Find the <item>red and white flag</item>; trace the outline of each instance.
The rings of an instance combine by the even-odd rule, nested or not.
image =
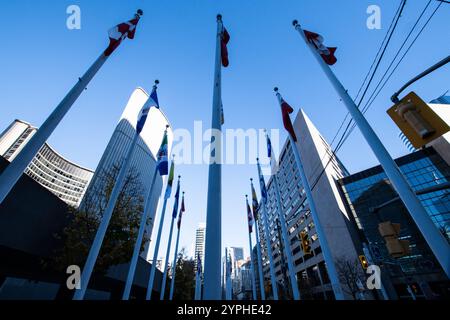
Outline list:
[[[281,98],[281,107],[283,123],[285,128],[291,136],[295,142],[297,142],[297,138],[294,129],[290,118],[290,114],[294,111],[292,107],[286,102]]]
[[[223,67],[228,67],[229,65],[228,53],[227,44],[228,44],[230,40],[230,36],[228,32],[224,26],[223,29],[221,37],[221,58]]]
[[[322,36],[316,33],[305,30],[303,30],[306,37],[309,42],[316,48],[323,59],[328,65],[334,65],[337,61],[337,59],[334,54],[337,48],[335,47],[326,47],[323,43],[324,40]]]
[[[127,37],[130,39],[134,39],[135,34],[137,25],[140,19],[141,14],[142,13],[138,12],[133,19],[127,22],[119,24],[111,29],[109,31],[109,37],[110,43],[108,47],[104,52],[105,56],[110,56],[121,43],[123,39]]]

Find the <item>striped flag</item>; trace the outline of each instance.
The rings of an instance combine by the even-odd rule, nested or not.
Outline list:
[[[252,233],[253,229],[254,220],[253,217],[252,212],[249,205],[248,200],[247,201],[246,205],[247,207],[247,213],[248,223],[249,233]]]
[[[251,182],[252,200],[252,207],[254,220],[256,221],[258,216],[258,212],[259,206],[256,192],[254,188],[253,182]]]
[[[172,161],[169,174],[168,180],[167,184],[164,198],[167,199],[169,199],[171,194],[173,181],[174,179],[174,161]]]
[[[185,212],[184,194],[184,193],[183,191],[182,200],[181,206],[178,218],[177,225],[178,229],[180,229],[182,220],[183,213]]]
[[[168,144],[167,129],[164,133],[164,137],[157,155],[157,167],[159,172],[161,176],[167,175],[168,173]]]
[[[180,180],[178,180],[176,194],[175,193],[175,198],[173,210],[172,217],[175,219],[177,216],[179,202],[180,184]]]
[[[134,39],[135,34],[137,25],[140,19],[140,17],[143,13],[142,10],[138,10],[133,19],[128,21],[124,23],[119,24],[109,30],[109,38],[110,42],[108,47],[104,52],[104,56],[110,56],[121,43],[125,38]]]
[[[144,126],[148,116],[151,107],[155,107],[159,109],[159,104],[157,94],[157,88],[156,84],[153,88],[152,92],[144,105],[141,110],[139,115],[137,124],[136,129],[137,133],[140,134]]]
[[[322,36],[316,33],[305,30],[304,29],[304,33],[307,39],[316,49],[322,57],[325,62],[329,65],[333,65],[337,62],[337,58],[335,57],[335,53],[337,49],[336,47],[326,47],[323,43],[324,40]]]

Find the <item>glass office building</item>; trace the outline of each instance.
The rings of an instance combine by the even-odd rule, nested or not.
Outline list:
[[[390,281],[395,292],[391,292],[399,298],[411,298],[411,293],[406,289],[409,284],[416,296],[431,299],[448,295],[449,285],[448,280],[423,237],[401,201],[381,167],[377,166],[344,178],[339,181],[348,204],[349,209],[352,213],[362,241],[368,243],[375,264],[382,265],[384,270],[388,271]],[[429,147],[397,159],[396,162],[423,204],[431,219],[448,240],[450,235],[450,168],[434,148]],[[378,230],[378,224],[385,221],[390,221],[401,225],[399,240],[409,240],[410,253],[406,256],[395,259],[390,256],[385,245],[385,241],[381,236]]]

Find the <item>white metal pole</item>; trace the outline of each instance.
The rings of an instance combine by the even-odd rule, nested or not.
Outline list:
[[[30,140],[24,147],[14,160],[7,167],[0,176],[0,202],[1,204],[12,189],[34,157],[50,136],[74,103],[85,89],[89,83],[109,57],[102,53],[92,65],[69,92],[40,127]]]
[[[172,270],[173,270],[172,275],[171,284],[170,289],[169,300],[173,300],[174,289],[176,272],[176,268],[178,251],[179,242],[181,226],[179,229],[178,227],[177,237],[174,255],[173,265]]]
[[[196,282],[195,293],[194,300],[201,300],[201,274],[198,272],[196,272]]]
[[[265,294],[264,281],[264,277],[262,264],[262,260],[261,249],[259,232],[260,232],[257,222],[255,218],[255,230],[256,246],[257,250],[258,266],[258,272],[259,276],[260,288],[261,300],[265,301],[266,297]]]
[[[204,300],[220,300],[222,295],[221,292],[221,198],[221,157],[222,139],[221,134],[216,136],[214,141],[215,147],[211,149],[211,160],[216,158],[216,162],[211,161],[209,165],[207,212],[207,223],[205,241],[204,276]],[[221,36],[223,28],[222,20],[219,14],[217,20],[216,49],[215,66],[214,85],[212,111],[212,129],[221,132],[221,44]],[[211,142],[214,142],[212,137]]]
[[[133,282],[136,268],[144,235],[147,224],[146,223],[150,212],[151,202],[152,195],[158,171],[156,166],[153,176],[150,189],[148,193],[146,202],[140,223],[138,234],[134,248],[133,254],[131,259],[127,278],[125,288],[123,293],[122,300],[128,300],[129,298]]]
[[[73,300],[83,300],[89,282],[105,236],[116,202],[122,189],[125,178],[129,168],[135,147],[140,135],[136,133],[130,146],[127,154],[119,172],[116,182],[112,191],[102,219],[91,247],[81,276],[80,283],[81,288],[76,290]]]
[[[253,300],[257,300],[256,285],[255,275],[254,266],[254,261],[252,247],[253,249],[251,234],[252,234],[250,231],[250,223],[249,225],[249,234],[248,232],[249,238],[250,260],[250,268],[252,283],[252,288]],[[247,211],[249,210],[248,195],[246,195],[246,207]],[[256,225],[256,221],[254,221],[255,226]]]
[[[168,244],[166,252],[164,269],[163,278],[161,286],[160,296],[160,300],[162,300],[164,299],[166,283],[167,279],[167,275],[168,263],[170,254],[171,244],[172,239],[173,229],[175,218],[172,217],[170,229]]]
[[[340,96],[356,124],[359,128],[398,194],[436,257],[447,276],[450,277],[450,245],[431,219],[397,165],[388,152],[366,119],[330,68],[324,61],[315,48],[308,42],[304,33],[297,21],[294,21],[295,28],[300,34],[305,41],[335,89]]]
[[[296,275],[295,268],[293,261],[292,252],[290,249],[290,243],[287,230],[285,217],[282,208],[281,196],[280,194],[277,176],[277,172],[273,176],[273,182],[275,185],[276,196],[277,200],[278,210],[283,239],[284,245],[284,249],[288,262],[288,266],[290,277],[292,290],[293,292],[294,300],[300,300],[300,294]],[[280,254],[284,254],[281,251]]]

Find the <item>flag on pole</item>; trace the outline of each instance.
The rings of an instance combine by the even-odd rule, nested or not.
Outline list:
[[[170,168],[168,180],[167,184],[164,198],[167,199],[169,199],[171,194],[172,186],[174,178],[174,161],[172,160],[171,166]]]
[[[252,200],[252,208],[254,220],[256,221],[258,216],[258,212],[259,206],[256,192],[254,188],[253,182],[251,182]]]
[[[304,29],[304,33],[308,41],[314,46],[321,56],[325,62],[329,65],[333,65],[337,62],[337,58],[335,57],[335,53],[337,49],[336,47],[326,47],[323,43],[324,40],[322,36],[316,33],[305,30]]]
[[[261,192],[261,196],[264,203],[268,202],[267,201],[267,191],[264,178],[262,174],[260,166],[258,161],[258,163],[259,179]]]
[[[293,113],[294,109],[280,96],[281,98],[280,106],[281,104],[282,117],[284,126],[295,142],[297,142],[297,138],[290,118],[290,114]]]
[[[176,193],[175,196],[175,200],[173,210],[172,216],[174,220],[177,216],[179,200],[180,186],[180,180],[178,180]]]
[[[252,233],[253,229],[254,220],[253,217],[252,212],[249,205],[248,200],[246,204],[247,208],[247,213],[248,223],[249,233]]]
[[[183,213],[185,212],[184,194],[184,193],[183,191],[182,200],[181,206],[178,218],[177,225],[178,229],[180,229],[182,220]]]
[[[221,37],[221,58],[223,67],[228,67],[229,65],[228,51],[227,44],[228,44],[230,40],[230,36],[226,28],[224,27],[223,26]]]
[[[121,43],[125,38],[134,39],[135,34],[137,25],[140,19],[140,16],[143,15],[142,9],[138,11],[135,15],[135,17],[127,22],[119,24],[109,30],[109,38],[110,42],[108,47],[104,52],[104,56],[110,56]]]
[[[160,81],[156,80],[152,92],[142,108],[139,115],[137,124],[136,129],[137,133],[140,134],[144,126],[148,116],[151,107],[155,107],[159,109],[159,104],[157,94],[157,85]]]
[[[168,144],[167,129],[164,133],[164,137],[157,155],[157,167],[159,172],[161,176],[167,175],[168,173]]]
[[[268,156],[270,160],[271,170],[272,175],[276,174],[278,170],[278,166],[277,161],[274,154],[272,145],[271,140],[266,131],[267,150],[268,148]]]

